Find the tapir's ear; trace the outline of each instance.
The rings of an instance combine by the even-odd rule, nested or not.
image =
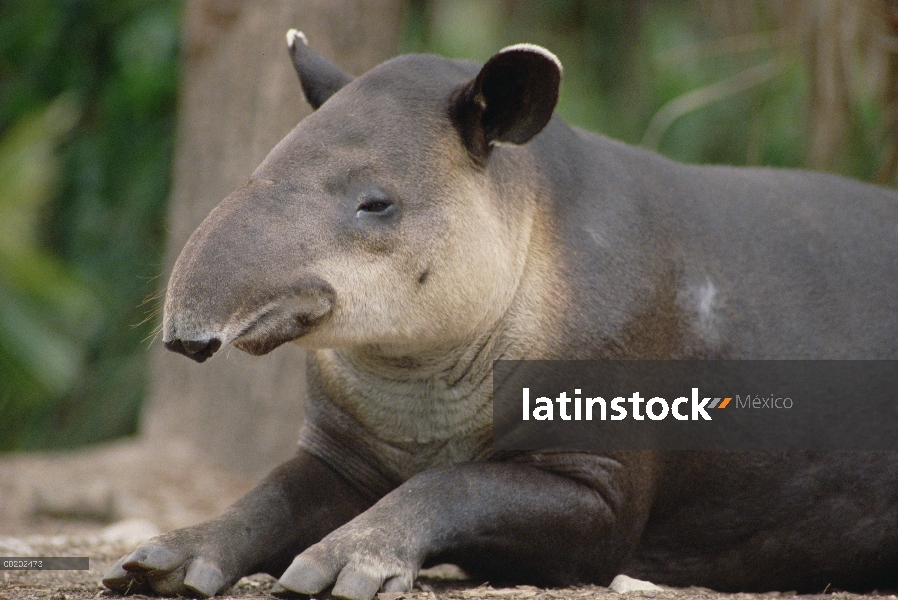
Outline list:
[[[562,70],[561,64],[557,57],[546,49],[531,44],[520,44],[503,49],[487,62],[476,77],[461,89],[453,99],[452,115],[471,154],[476,158],[485,159],[491,145],[497,142],[520,144],[527,142],[544,128],[551,118],[558,99]]]
[[[351,76],[342,71],[336,64],[313,50],[308,45],[308,41],[303,33],[291,28],[287,33],[287,43],[289,52],[298,75],[305,96],[310,105],[316,110],[329,98],[347,84],[353,80]]]

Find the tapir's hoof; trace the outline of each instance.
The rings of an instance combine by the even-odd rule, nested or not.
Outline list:
[[[154,593],[162,595],[181,595],[207,597],[213,596],[227,586],[228,582],[221,570],[214,562],[205,558],[192,556],[189,552],[182,550],[174,550],[158,542],[150,541],[118,561],[105,575],[102,580],[103,585],[115,592],[127,595],[138,593]]]
[[[398,592],[409,591],[412,587],[417,571],[418,565],[403,560],[392,551],[392,545],[385,540],[367,539],[363,536],[354,535],[354,520],[296,557],[280,578],[278,584],[281,589],[308,595],[318,594],[333,586],[330,595],[343,600],[371,600],[379,591]],[[359,550],[368,547],[370,551]]]
[[[278,585],[287,590],[303,594],[315,594],[321,592],[332,584],[339,571],[328,568],[300,555],[293,562],[279,580]]]
[[[139,575],[127,572],[122,566],[129,556],[125,556],[120,559],[107,571],[102,580],[103,585],[114,592],[127,595],[133,593],[142,592],[146,591],[145,581]]]

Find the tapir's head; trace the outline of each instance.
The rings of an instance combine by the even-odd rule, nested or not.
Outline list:
[[[562,67],[553,54],[532,45],[514,46],[499,52],[483,68],[432,56],[405,56],[390,60],[355,80],[306,45],[303,35],[291,29],[287,43],[306,98],[315,110],[281,141],[246,182],[216,207],[190,238],[177,261],[167,291],[163,329],[165,346],[202,362],[227,342],[253,354],[263,354],[290,340],[314,348],[370,345],[411,349],[465,341],[494,325],[511,303],[524,269],[538,195],[533,156],[521,148],[550,121],[558,95]]]

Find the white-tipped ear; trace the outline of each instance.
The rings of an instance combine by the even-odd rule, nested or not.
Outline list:
[[[286,37],[288,48],[290,49],[294,48],[297,39],[299,39],[303,44],[308,45],[308,40],[303,32],[302,32],[292,28],[287,31]]]
[[[555,64],[559,72],[563,72],[562,63],[554,53],[543,47],[534,44],[526,43],[521,43],[505,47],[506,48],[500,49],[499,54],[509,51],[515,51],[519,50],[539,53]]]
[[[313,108],[317,110],[325,101],[347,84],[353,80],[351,76],[345,73],[334,63],[310,48],[306,37],[302,32],[291,28],[286,35],[288,50],[300,81],[306,99]]]
[[[561,63],[555,55],[544,48],[530,44],[519,44],[502,49],[486,63],[478,75],[458,92],[453,102],[453,117],[470,154],[478,161],[485,160],[492,146],[498,143],[523,144],[530,140],[548,124],[558,100],[562,71]]]

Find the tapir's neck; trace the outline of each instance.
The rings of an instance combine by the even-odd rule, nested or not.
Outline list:
[[[502,353],[502,324],[498,323],[473,339],[431,347],[407,347],[399,345],[372,345],[349,349],[338,350],[337,354],[343,357],[344,364],[357,371],[369,373],[384,379],[395,380],[438,380],[444,382],[447,389],[471,387],[484,376],[488,376],[489,362]]]
[[[355,438],[352,443],[365,449],[366,460],[394,480],[403,481],[420,472],[441,465],[472,460],[485,450],[491,437],[492,399],[491,367],[496,338],[493,334],[484,337],[479,346],[448,348],[442,353],[401,354],[398,348],[366,348],[314,351],[316,377],[324,393],[310,413],[322,421],[349,423]]]
[[[402,348],[373,346],[316,351],[315,356],[329,397],[338,407],[358,420],[375,436],[388,443],[411,444],[426,444],[446,441],[462,430],[473,431],[490,427],[491,373],[492,361],[503,355],[502,331],[498,327],[467,343],[424,350],[417,348],[404,352]]]

